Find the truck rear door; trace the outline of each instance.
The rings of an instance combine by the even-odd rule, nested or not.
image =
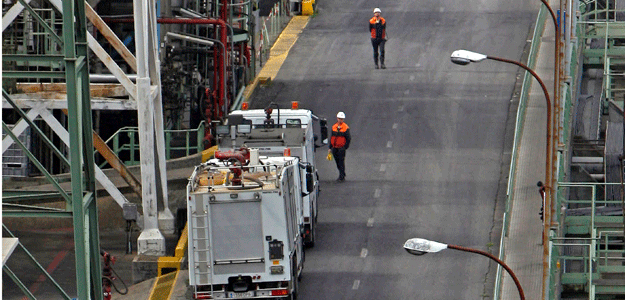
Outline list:
[[[264,250],[260,201],[251,199],[247,200],[239,199],[235,201],[217,201],[211,202],[209,211],[213,250],[214,268],[214,274],[228,274],[261,273],[265,271],[264,256]]]

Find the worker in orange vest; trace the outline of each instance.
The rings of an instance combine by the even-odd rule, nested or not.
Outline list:
[[[349,147],[351,138],[349,127],[344,121],[345,117],[345,112],[337,112],[337,123],[333,125],[331,135],[330,143],[328,152],[331,152],[334,158],[339,172],[339,176],[336,182],[343,182],[345,179],[345,157],[346,151]]]
[[[386,28],[386,22],[384,18],[380,16],[381,12],[380,8],[374,8],[374,17],[370,19],[369,23],[369,27],[371,35],[371,40],[374,52],[373,55],[375,65],[375,69],[379,69],[378,60],[378,54],[379,56],[382,70],[386,68],[384,63],[385,55],[385,43],[387,39]],[[377,53],[379,48],[379,54]]]

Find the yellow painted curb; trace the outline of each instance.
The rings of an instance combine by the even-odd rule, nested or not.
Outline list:
[[[188,223],[186,223],[184,228],[182,232],[177,245],[175,249],[175,257],[183,257],[186,255],[188,243]]]
[[[265,77],[272,80],[276,77],[290,50],[298,39],[299,35],[307,25],[310,19],[310,16],[294,16],[279,36],[270,50],[270,54],[269,58],[261,70],[253,81],[252,84],[248,85],[244,91],[244,102],[249,102],[254,90],[259,85],[259,78]]]
[[[172,290],[179,271],[169,273],[165,275],[157,277],[155,281],[152,289],[148,297],[149,300],[164,300],[169,299]]]
[[[219,150],[218,149],[218,146],[213,146],[208,149],[201,151],[202,155],[201,159],[202,163],[206,162],[207,161],[212,158],[213,158],[215,151]]]

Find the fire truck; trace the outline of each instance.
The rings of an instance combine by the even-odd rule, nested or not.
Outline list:
[[[312,169],[312,192],[303,194],[304,210],[304,241],[307,247],[314,247],[315,237],[315,227],[317,220],[317,201],[320,190],[319,181],[315,160],[315,149],[327,144],[328,132],[326,119],[316,116],[311,110],[301,109],[295,101],[290,109],[281,109],[272,103],[266,109],[243,110],[235,110],[229,114],[227,125],[217,127],[217,142],[220,149],[233,150],[241,146],[253,147],[259,150],[260,155],[271,156],[294,156],[299,158],[301,163]],[[237,131],[238,125],[249,126],[251,130],[242,132]],[[307,186],[307,181],[303,177],[301,186]]]
[[[189,179],[187,190],[189,284],[194,288],[194,298],[199,299],[228,299],[233,298],[246,299],[279,298],[295,299],[298,291],[298,282],[301,278],[304,264],[304,253],[302,233],[304,229],[302,193],[310,193],[312,185],[302,192],[302,178],[312,178],[311,169],[306,167],[297,157],[270,157],[260,156],[257,149],[242,148],[231,151],[216,151],[215,158],[197,166]],[[250,131],[241,125],[240,131]]]

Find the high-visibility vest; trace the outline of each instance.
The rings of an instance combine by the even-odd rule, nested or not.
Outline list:
[[[349,126],[345,123],[344,123],[339,126],[339,123],[337,123],[333,125],[332,129],[331,144],[333,148],[341,148],[345,146],[347,141],[345,136],[345,132],[349,129]]]
[[[379,18],[374,17],[369,20],[370,24],[371,38],[385,39],[386,37],[386,22],[384,18],[383,17],[379,17]]]

